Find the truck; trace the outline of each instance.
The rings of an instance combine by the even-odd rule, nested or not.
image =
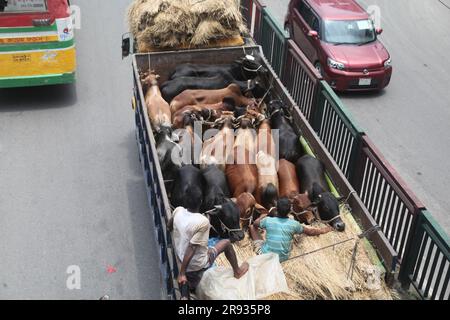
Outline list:
[[[156,237],[159,245],[163,293],[165,298],[176,299],[180,298],[180,293],[176,281],[178,274],[179,262],[174,252],[171,233],[167,230],[167,224],[172,216],[172,212],[164,178],[158,159],[155,140],[152,127],[149,120],[145,103],[145,97],[140,75],[147,70],[155,70],[160,76],[162,81],[168,78],[170,71],[175,69],[176,65],[186,63],[219,64],[227,64],[243,56],[243,52],[257,52],[262,54],[261,47],[253,45],[248,45],[243,48],[237,47],[177,51],[141,54],[133,54],[133,63],[134,87],[132,103],[135,114],[137,144],[141,163],[147,186],[148,199],[156,228]],[[369,217],[366,209],[341,171],[302,114],[266,60],[265,65],[270,71],[275,94],[280,97],[290,109],[294,119],[293,123],[297,132],[301,132],[304,139],[303,142],[312,153],[324,163],[331,182],[339,195],[344,195],[348,198],[347,202],[351,208],[353,215],[362,222],[361,229],[369,229],[375,227],[375,223]],[[383,262],[389,270],[395,259],[395,254],[382,233],[377,231],[367,236],[376,246]]]

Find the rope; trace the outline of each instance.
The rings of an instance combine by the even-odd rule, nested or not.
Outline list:
[[[348,204],[348,200],[349,200],[352,194],[357,194],[357,192],[355,191],[351,191],[344,202],[346,204]]]
[[[289,258],[289,259],[284,261],[283,263],[292,260],[307,256],[327,249],[329,248],[333,248],[337,246],[348,242],[354,240],[356,240],[355,246],[353,250],[352,257],[351,269],[353,273],[353,269],[355,266],[356,258],[357,244],[361,239],[365,238],[370,234],[380,229],[380,226],[376,225],[366,230],[356,237],[351,237],[345,240],[337,242],[333,244],[320,248],[317,249],[303,254]]]
[[[288,261],[296,259],[310,255],[324,250],[332,247],[334,248],[335,246],[340,245],[355,239],[354,237],[341,241],[327,246],[308,252],[297,256],[292,257],[287,260],[286,259],[283,263],[287,262]]]

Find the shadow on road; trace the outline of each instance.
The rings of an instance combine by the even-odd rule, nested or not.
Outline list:
[[[77,93],[75,84],[69,84],[65,85],[46,86],[36,87],[0,89],[0,112],[17,112],[38,110],[69,107],[73,105],[77,102]]]
[[[380,91],[359,92],[336,92],[336,93],[340,98],[347,99],[359,100],[368,99],[374,99],[379,98],[385,95],[386,91],[384,89]]]
[[[139,289],[142,299],[148,299],[157,300],[161,299],[161,290],[160,292],[161,279],[159,265],[159,255],[155,238],[155,228],[151,211],[149,207],[144,176],[139,159],[134,130],[127,137],[121,145],[125,150],[133,178],[127,179],[127,188],[130,218],[132,229],[132,235],[134,243],[135,256],[136,260],[137,276],[139,284]]]

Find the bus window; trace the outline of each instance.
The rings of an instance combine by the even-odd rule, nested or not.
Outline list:
[[[10,0],[4,1],[0,0],[0,12],[9,13],[36,13],[47,12],[47,0]],[[3,11],[2,9],[3,6]]]

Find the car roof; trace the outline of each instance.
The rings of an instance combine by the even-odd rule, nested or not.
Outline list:
[[[313,9],[322,19],[337,20],[347,20],[368,19],[369,17],[368,13],[354,0],[307,0]]]

